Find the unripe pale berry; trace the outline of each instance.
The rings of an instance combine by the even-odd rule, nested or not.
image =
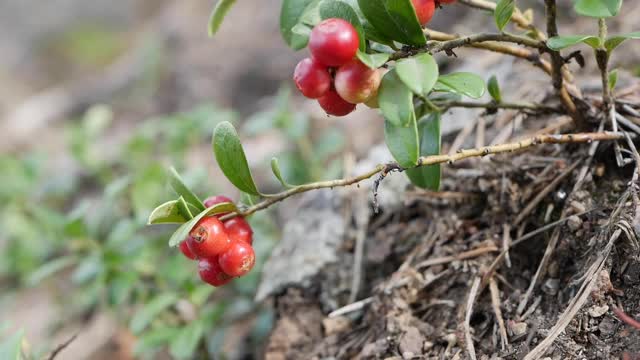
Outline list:
[[[322,97],[318,99],[318,102],[327,114],[337,116],[344,116],[352,112],[357,106],[348,102],[341,98],[337,92],[333,88]]]
[[[345,64],[355,56],[359,46],[359,40],[357,31],[350,23],[342,19],[336,18],[330,18],[321,22],[314,27],[310,34],[308,47],[314,59],[326,66],[335,67]]]
[[[233,277],[225,273],[220,266],[218,262],[218,257],[208,259],[202,259],[198,261],[198,270],[200,278],[205,282],[216,287],[224,285],[231,281]]]
[[[340,97],[350,103],[355,104],[362,103],[366,101],[376,93],[380,85],[381,79],[380,72],[376,69],[371,69],[358,59],[354,59],[339,68],[336,73],[335,78],[335,88]]]
[[[193,253],[189,247],[188,243],[189,241],[189,235],[185,240],[180,243],[179,248],[184,255],[188,258],[192,260],[193,260],[197,259],[197,256]]]
[[[188,245],[193,254],[200,258],[211,258],[221,254],[227,250],[231,246],[231,241],[225,230],[223,223],[215,216],[202,218],[194,227],[189,234]]]
[[[235,241],[228,250],[221,255],[218,260],[220,266],[225,273],[232,276],[242,276],[248,273],[252,269],[255,264],[255,254],[251,245],[242,241]]]
[[[434,14],[435,10],[435,0],[411,0],[415,10],[418,19],[420,24],[424,26],[430,21]]]
[[[228,220],[224,221],[224,225],[227,233],[231,240],[232,241],[242,241],[252,245],[253,239],[253,232],[251,227],[247,221],[243,217],[238,216]]]
[[[330,89],[332,79],[327,67],[314,60],[311,58],[305,58],[298,63],[294,71],[294,81],[297,87],[305,97],[313,99],[321,97]]]

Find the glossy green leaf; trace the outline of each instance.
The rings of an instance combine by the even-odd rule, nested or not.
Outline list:
[[[437,91],[449,92],[467,96],[473,98],[479,98],[483,96],[485,92],[485,84],[482,78],[475,74],[464,72],[459,72],[440,76],[434,88]]]
[[[370,68],[375,69],[379,68],[387,62],[391,54],[384,53],[368,54],[361,51],[357,51],[357,56],[359,60]]]
[[[577,13],[581,15],[586,16],[598,18],[605,18],[615,16],[619,13],[622,4],[622,0],[574,0],[574,8]]]
[[[514,0],[499,0],[497,4],[494,12],[494,16],[497,27],[501,32],[507,24],[511,18],[515,8],[515,4]]]
[[[631,39],[640,39],[640,31],[636,32],[625,34],[611,36],[610,38],[606,40],[604,45],[607,50],[607,51],[611,52],[612,51],[621,44],[625,41]]]
[[[553,37],[547,40],[547,45],[550,49],[555,50],[561,50],[582,43],[586,44],[597,50],[600,45],[600,40],[597,36],[583,35],[572,35],[570,36],[559,36]]]
[[[342,1],[336,0],[325,0],[321,2],[319,10],[322,19],[337,18],[343,19],[352,24],[358,33],[359,41],[359,51],[366,51],[366,43],[364,30],[356,11],[348,4]]]
[[[187,222],[183,224],[174,232],[169,241],[169,245],[172,247],[176,246],[185,239],[191,230],[197,223],[199,221],[206,216],[218,214],[218,213],[233,212],[237,210],[236,206],[231,203],[221,203],[207,209],[203,211]]]
[[[431,113],[419,121],[418,126],[418,130],[420,138],[420,156],[439,155],[441,150],[441,134],[440,129],[441,117],[441,113]],[[407,175],[413,184],[419,187],[439,192],[441,179],[441,164],[435,164],[406,170]]]
[[[395,69],[400,80],[414,93],[421,96],[427,96],[434,86],[438,79],[439,73],[438,66],[434,58],[430,55],[425,53],[406,59],[399,61],[398,62]]]
[[[169,293],[164,293],[159,295],[148,303],[141,309],[135,312],[133,317],[130,322],[130,327],[131,331],[137,334],[144,330],[160,313],[177,302],[179,298],[175,294]]]
[[[285,181],[281,173],[278,161],[279,160],[275,157],[271,159],[271,168],[274,175],[285,188],[291,188],[292,186]]]
[[[4,339],[0,340],[0,359],[5,360],[23,360],[22,351],[22,344],[24,337],[24,332],[25,331],[21,330],[16,332]]]
[[[203,202],[190,189],[184,182],[174,167],[169,168],[169,181],[171,186],[177,194],[184,198],[185,201],[191,204],[201,211],[205,209]]]
[[[178,359],[193,359],[198,345],[204,334],[204,325],[202,321],[194,321],[182,328],[176,337],[170,342],[170,352],[172,356]]]
[[[150,215],[148,221],[148,225],[157,224],[170,224],[168,223],[181,224],[186,222],[193,218],[191,210],[201,211],[197,209],[192,209],[187,213],[184,211],[186,203],[184,203],[184,199],[181,197],[182,201],[178,200],[169,201],[157,207]]]
[[[208,33],[211,38],[218,30],[231,7],[235,4],[236,0],[218,0],[217,4],[212,12],[209,20],[208,29]]]
[[[608,85],[610,90],[614,90],[616,86],[618,79],[618,70],[616,69],[609,73],[608,81]]]
[[[415,121],[415,117],[413,101],[413,94],[409,88],[401,81],[394,69],[386,74],[383,78],[380,86],[378,98],[380,109],[386,121],[396,126],[407,126],[411,121]]]
[[[284,0],[281,8],[280,19],[280,31],[283,38],[289,47],[295,50],[303,49],[307,45],[308,39],[308,34],[304,35],[293,31],[294,27],[303,23],[303,17],[309,12],[318,7],[320,0]]]
[[[419,141],[416,120],[414,115],[406,126],[397,125],[385,119],[384,136],[387,147],[398,164],[403,167],[411,167],[416,165],[419,155]]]
[[[244,151],[238,135],[235,129],[231,123],[225,121],[218,124],[214,130],[213,139],[213,150],[219,166],[229,181],[242,191],[256,195],[260,195],[252,177]]]
[[[410,0],[358,0],[359,6],[368,23],[382,37],[390,39],[408,45],[421,46],[426,44],[426,39],[419,23],[412,4]]]
[[[501,92],[497,79],[495,75],[492,75],[488,82],[488,89],[489,93],[493,100],[497,102],[501,102],[502,100]]]

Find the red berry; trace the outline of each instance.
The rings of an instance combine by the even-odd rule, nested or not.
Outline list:
[[[188,243],[190,237],[188,236],[185,240],[180,243],[179,247],[182,253],[188,258],[192,260],[194,260],[197,258],[195,254],[193,254],[193,253],[189,247]]]
[[[435,10],[435,0],[411,0],[415,10],[418,19],[420,24],[424,26],[430,21],[434,14]],[[443,2],[445,1],[440,1]]]
[[[336,73],[335,80],[335,88],[340,97],[350,103],[354,104],[363,103],[376,94],[381,81],[381,77],[380,72],[376,69],[371,69],[358,59],[354,59],[339,68]]]
[[[200,258],[212,258],[226,251],[231,246],[231,241],[225,230],[224,226],[220,220],[216,217],[205,217],[196,224],[189,234],[188,245],[192,252],[194,254]]]
[[[252,229],[248,222],[244,218],[240,217],[235,217],[224,222],[225,229],[232,242],[235,241],[242,241],[247,243],[251,245],[253,241],[252,237],[253,233]]]
[[[325,66],[310,58],[305,58],[298,63],[294,71],[294,81],[297,87],[305,97],[315,99],[324,95],[330,88],[332,80],[327,68]]]
[[[212,196],[206,199],[204,202],[205,207],[208,208],[212,207],[215,205],[222,203],[227,203],[225,202],[233,203],[233,201],[229,198],[225,196],[219,195],[215,195],[217,196]]]
[[[321,22],[314,27],[310,34],[308,47],[314,59],[327,66],[340,66],[351,60],[355,56],[359,46],[359,40],[357,31],[350,23],[342,19],[336,18],[331,18]]]
[[[231,281],[233,277],[225,273],[220,266],[218,262],[218,257],[210,259],[202,259],[198,261],[198,271],[201,279],[205,282],[216,287],[224,285]]]
[[[435,0],[440,4],[450,4],[455,2],[457,0]]]
[[[348,102],[341,98],[335,90],[331,89],[326,95],[318,99],[318,102],[328,115],[342,116],[346,115],[352,112],[357,106]]]
[[[219,262],[220,266],[225,273],[232,276],[242,276],[248,273],[252,269],[255,264],[255,254],[252,246],[248,243],[241,241],[235,241],[228,250],[219,257]]]

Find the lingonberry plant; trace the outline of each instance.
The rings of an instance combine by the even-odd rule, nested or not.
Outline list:
[[[240,240],[251,236],[243,218],[296,194],[315,189],[351,185],[378,175],[380,181],[391,171],[404,171],[416,187],[439,190],[441,174],[440,164],[467,158],[514,151],[545,143],[586,142],[623,139],[616,120],[618,108],[612,93],[618,74],[609,70],[609,59],[614,49],[627,39],[640,39],[640,32],[608,36],[605,19],[616,15],[621,10],[622,0],[573,0],[573,7],[578,14],[598,19],[599,34],[558,36],[556,0],[545,0],[546,33],[533,25],[533,10],[521,11],[514,0],[500,0],[496,3],[480,0],[284,0],[280,15],[280,28],[285,41],[294,51],[308,47],[311,57],[302,60],[293,71],[294,82],[304,96],[316,100],[329,116],[349,115],[360,103],[379,108],[384,120],[385,142],[397,163],[379,165],[370,171],[356,177],[291,186],[283,177],[275,157],[271,163],[273,172],[286,190],[275,194],[265,194],[259,191],[253,179],[237,132],[229,122],[222,122],[213,132],[213,150],[219,166],[229,181],[250,198],[259,197],[261,201],[244,205],[228,201],[203,203],[185,186],[175,171],[169,172],[173,186],[180,197],[157,208],[150,217],[150,224],[172,222],[182,224],[168,242],[173,246],[179,245],[189,257],[181,242],[189,238],[188,247],[196,256],[201,255],[201,277],[214,285],[229,281],[225,276],[241,276],[250,270],[255,259],[251,249],[251,241]],[[513,143],[460,151],[451,155],[440,155],[440,114],[452,107],[484,108],[493,112],[503,109],[513,109],[525,112],[547,112],[571,115],[578,130],[596,129],[598,122],[585,116],[584,106],[600,115],[610,132],[598,132],[540,136]],[[467,101],[462,98],[481,98],[487,88],[484,79],[476,74],[461,72],[441,74],[434,56],[440,52],[451,57],[459,47],[469,47],[496,52],[528,61],[548,75],[557,94],[558,104],[543,104],[504,100],[495,76],[488,80],[488,89],[491,100],[487,102]],[[498,32],[463,35],[450,34],[425,28],[441,7],[454,3],[458,6],[467,6],[492,13]],[[593,47],[602,77],[602,102],[587,102],[576,87],[567,64],[574,58],[583,63],[583,57],[577,51],[564,58],[560,50],[581,43]],[[210,232],[202,224],[215,224],[230,240],[229,248],[201,252],[193,238],[205,245]],[[234,0],[221,0],[213,11],[209,28],[211,36],[218,28]],[[616,142],[618,163],[625,163]],[[513,30],[505,31],[511,22]]]

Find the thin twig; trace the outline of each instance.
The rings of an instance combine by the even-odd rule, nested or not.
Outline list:
[[[78,334],[74,334],[74,335],[64,342],[56,347],[51,353],[48,358],[48,360],[54,360],[60,352],[69,346],[78,336]]]
[[[491,297],[492,305],[498,324],[500,332],[501,342],[501,349],[505,350],[508,345],[508,339],[505,325],[500,306],[499,289],[496,282],[493,276],[490,280],[489,286]]]
[[[467,349],[470,359],[475,360],[477,359],[471,333],[471,327],[470,323],[473,312],[473,308],[477,297],[481,281],[481,277],[476,276],[470,290],[466,305],[464,327],[465,341]]]
[[[519,110],[528,110],[536,112],[551,113],[564,113],[565,111],[560,108],[536,103],[518,102],[493,102],[495,101],[484,102],[449,101],[433,101],[436,105],[444,109],[460,107],[458,108],[482,108],[490,110],[506,109]]]
[[[444,264],[456,261],[464,260],[477,257],[491,252],[495,252],[499,250],[496,246],[488,246],[460,253],[454,256],[447,256],[430,259],[418,263],[415,267],[419,269],[425,268],[431,266]]]
[[[579,133],[559,135],[540,135],[512,143],[508,143],[474,149],[460,150],[456,154],[424,156],[419,158],[416,167],[445,163],[451,164],[464,159],[524,150],[542,144],[583,143],[592,143],[596,141],[608,141],[624,139],[624,134],[608,132],[599,132],[595,133]],[[262,201],[246,209],[223,216],[222,221],[237,216],[247,216],[271,206],[289,197],[309,191],[318,189],[350,186],[371,178],[380,173],[384,172],[391,167],[398,168],[398,164],[393,163],[385,165],[378,165],[373,169],[361,175],[349,178],[304,184],[270,196]]]

